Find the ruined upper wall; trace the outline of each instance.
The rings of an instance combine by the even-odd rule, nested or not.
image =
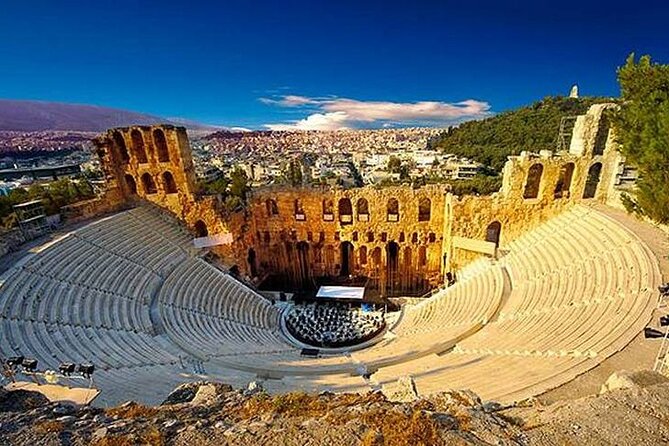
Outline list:
[[[308,282],[316,275],[361,274],[375,279],[379,291],[421,289],[425,283],[438,284],[444,271],[459,268],[480,254],[466,250],[477,243],[454,248],[453,237],[492,241],[503,245],[577,202],[595,200],[604,202],[608,200],[622,160],[606,115],[614,104],[597,104],[576,120],[569,152],[524,153],[510,158],[504,167],[502,190],[491,196],[454,197],[441,186],[340,189],[320,188],[266,188],[253,191],[245,211],[231,215],[222,214],[217,196],[198,197],[195,190],[195,177],[190,148],[185,129],[171,126],[129,127],[110,130],[95,141],[110,188],[123,200],[139,197],[153,202],[175,214],[199,235],[232,232],[233,244],[212,248],[231,265],[252,276],[268,273],[286,274],[298,282]]]
[[[117,189],[125,200],[137,197],[144,198],[170,210],[181,217],[184,208],[195,201],[195,176],[190,146],[185,128],[168,125],[136,126],[111,129],[94,141],[98,151],[109,188]]]

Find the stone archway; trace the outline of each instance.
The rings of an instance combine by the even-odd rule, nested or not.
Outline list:
[[[253,248],[249,248],[248,253],[247,260],[249,267],[249,271],[252,278],[257,276],[257,269],[256,254],[254,249]]]
[[[387,294],[390,296],[396,288],[396,282],[398,282],[399,257],[400,249],[398,244],[394,241],[390,241],[386,246],[386,268]]]
[[[488,226],[486,232],[486,241],[494,243],[496,247],[499,247],[499,243],[501,231],[501,223],[498,221],[492,221]]]
[[[343,277],[351,275],[354,268],[354,250],[353,246],[350,242],[346,241],[340,244],[340,276],[344,276]]]

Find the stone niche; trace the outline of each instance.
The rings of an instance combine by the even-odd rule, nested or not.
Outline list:
[[[367,278],[366,286],[384,296],[419,295],[443,283],[444,273],[455,272],[482,254],[453,247],[454,236],[504,245],[575,203],[608,200],[621,159],[606,113],[614,104],[598,104],[576,120],[569,152],[524,153],[509,158],[503,170],[502,189],[491,196],[452,196],[446,186],[360,188],[347,190],[334,188],[263,188],[254,190],[244,211],[228,215],[217,196],[201,196],[197,193],[191,152],[185,129],[168,125],[115,128],[94,140],[107,182],[109,199],[124,203],[143,198],[173,213],[198,236],[231,233],[233,242],[210,249],[230,267],[251,278],[281,276],[285,287],[298,288],[313,284],[315,278],[326,276],[357,276]]]

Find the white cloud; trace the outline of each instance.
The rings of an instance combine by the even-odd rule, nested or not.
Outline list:
[[[296,95],[285,95],[278,98],[259,98],[259,101],[265,104],[272,105],[276,105],[284,107],[297,107],[307,105],[317,104],[317,101],[314,99],[302,96]]]
[[[268,124],[264,126],[271,130],[338,130],[350,128],[347,122],[349,117],[343,112],[333,112],[329,113],[314,113],[301,120],[287,124]]]
[[[451,103],[435,101],[401,102],[377,101],[365,101],[343,98],[314,98],[292,95],[288,95],[275,98],[260,98],[263,103],[284,107],[301,107],[312,110],[312,114],[303,119],[287,123],[268,124],[264,127],[274,130],[329,130],[377,126],[382,127],[421,126],[447,126],[467,120],[478,119],[491,115],[490,106],[487,102],[470,99],[455,103]]]

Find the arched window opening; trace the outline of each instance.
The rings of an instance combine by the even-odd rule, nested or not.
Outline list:
[[[564,164],[561,168],[554,192],[554,199],[564,198],[568,198],[570,195],[570,190],[575,166],[572,162]]]
[[[369,243],[374,242],[374,233],[372,232],[368,232],[367,235],[367,242]]]
[[[309,243],[302,241],[297,244],[298,270],[298,275],[302,284],[305,285],[309,282],[310,269],[309,252]]]
[[[399,222],[399,204],[398,200],[394,198],[390,198],[387,203],[387,222]]]
[[[492,221],[488,226],[486,230],[486,241],[494,243],[496,247],[498,247],[500,238],[501,228],[501,223],[498,221]]]
[[[374,266],[374,267],[378,268],[381,266],[382,262],[381,248],[380,247],[376,247],[372,252],[372,259]]]
[[[322,264],[322,248],[319,246],[315,246],[314,249],[314,263],[318,264]]]
[[[353,220],[353,215],[352,206],[351,202],[349,198],[340,198],[338,205],[338,210],[340,222],[343,225],[347,225],[352,224]]]
[[[247,263],[248,262],[250,274],[252,278],[257,276],[256,254],[253,248],[248,249]]]
[[[276,201],[272,199],[268,199],[265,201],[267,216],[271,217],[279,215],[278,207]]]
[[[299,199],[295,199],[294,202],[294,211],[295,219],[298,221],[304,221],[306,220],[306,216],[303,208],[302,203]]]
[[[359,261],[361,265],[366,265],[367,263],[367,250],[366,246],[361,246],[359,249]]]
[[[418,222],[426,222],[430,220],[431,216],[431,201],[428,197],[423,197],[419,199],[418,216]]]
[[[113,134],[113,138],[116,146],[118,150],[119,157],[122,163],[129,163],[129,156],[126,145],[125,140],[123,136],[120,132],[116,131]]]
[[[598,162],[594,164],[589,168],[584,191],[583,196],[584,199],[589,199],[595,197],[600,179],[602,164]]]
[[[334,221],[334,212],[333,210],[334,208],[332,200],[327,200],[327,199],[322,201],[323,219],[325,221]]]
[[[543,165],[539,163],[532,165],[529,169],[524,191],[523,198],[528,199],[533,199],[538,197],[540,188],[541,180],[543,172]]]
[[[144,173],[141,178],[142,183],[144,191],[144,193],[148,195],[157,193],[157,189],[155,183],[153,179],[149,173]]]
[[[194,226],[194,230],[197,237],[204,237],[208,236],[208,230],[206,224],[201,220],[199,220],[195,222]]]
[[[178,192],[177,186],[172,174],[168,171],[167,171],[162,174],[163,180],[163,186],[166,194],[173,194]]]
[[[137,188],[136,183],[133,176],[129,174],[126,174],[124,178],[128,189],[130,193],[130,194],[135,195],[137,194]]]
[[[153,136],[154,144],[157,150],[158,160],[160,162],[170,162],[168,146],[165,135],[162,129],[155,129],[153,132]]]
[[[411,242],[415,244],[419,243],[418,242],[418,235],[415,231],[412,235],[412,237]]]
[[[144,141],[143,137],[141,133],[138,129],[133,129],[131,132],[131,137],[133,152],[136,158],[138,163],[142,164],[148,162],[145,147]]]
[[[597,131],[595,138],[593,149],[593,155],[603,155],[606,145],[610,128],[610,121],[605,111],[601,115]]]
[[[271,239],[270,238],[270,232],[268,231],[264,231],[263,234],[263,240],[265,244],[269,244]]]
[[[359,241],[358,240],[358,232],[356,231],[355,230],[352,234],[352,240],[355,242]]]
[[[403,259],[403,263],[405,272],[407,272],[411,271],[412,265],[412,249],[408,246],[404,248]]]
[[[354,251],[353,246],[350,242],[344,241],[340,246],[341,255],[340,262],[340,276],[344,277],[348,276],[352,273],[354,266]]]
[[[327,245],[325,249],[325,257],[326,265],[330,268],[332,268],[335,263],[335,258],[334,247],[331,245]]]
[[[396,242],[392,241],[387,244],[386,248],[387,268],[387,276],[389,288],[392,290],[394,287],[398,270],[399,260],[399,246]]]
[[[399,237],[399,241],[400,243],[404,243],[405,241],[405,236],[404,232],[400,232]]]
[[[436,234],[432,232],[430,232],[428,236],[428,239],[429,243],[435,243],[436,241]]]
[[[426,247],[424,246],[419,246],[418,251],[418,264],[423,267],[427,265],[427,256]]]
[[[360,198],[357,202],[356,206],[357,208],[357,215],[358,221],[365,222],[369,221],[369,207],[367,199],[363,198]]]

